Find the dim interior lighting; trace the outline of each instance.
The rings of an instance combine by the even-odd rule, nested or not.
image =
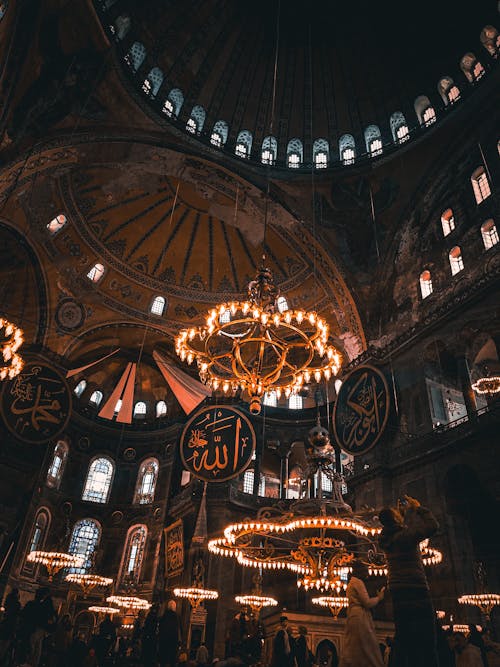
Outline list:
[[[500,376],[488,376],[482,377],[477,380],[471,385],[473,390],[478,394],[483,395],[483,394],[492,395],[500,392]]]
[[[212,600],[217,599],[219,595],[216,590],[204,589],[200,587],[192,587],[188,588],[176,588],[173,590],[175,597],[187,599],[193,608],[197,608],[203,600]]]
[[[94,574],[89,574],[69,573],[65,578],[68,582],[77,584],[81,587],[85,596],[89,594],[95,587],[105,587],[110,585],[114,582],[112,578],[102,576]]]
[[[329,608],[334,618],[336,619],[343,608],[348,608],[348,598],[344,596],[321,596],[323,597],[312,598],[312,603],[316,605],[324,607]]]
[[[246,595],[241,595],[235,596],[235,601],[239,604],[250,607],[252,611],[257,615],[263,607],[276,606],[278,605],[278,601],[271,597],[253,594],[248,594]]]
[[[88,607],[88,610],[95,613],[102,614],[106,614],[113,615],[118,614],[120,613],[120,609],[112,607],[95,605],[91,605],[93,606]]]
[[[279,291],[275,285],[271,270],[262,264],[255,278],[248,286],[248,300],[228,302],[217,305],[208,312],[204,326],[182,329],[175,339],[176,354],[184,361],[197,363],[201,380],[214,391],[219,389],[228,394],[234,394],[239,390],[247,393],[250,401],[250,411],[254,414],[260,414],[262,396],[275,391],[278,398],[284,395],[296,394],[311,381],[319,382],[337,375],[342,359],[338,350],[328,343],[330,326],[314,312],[287,309],[281,312],[278,305]]]
[[[0,361],[0,380],[8,379],[12,379],[20,373],[24,366],[24,362],[21,356],[16,353],[24,341],[24,331],[4,318],[0,318],[0,350],[1,354]]]
[[[436,610],[436,617],[441,620],[442,618],[443,620],[446,616],[446,611],[442,610]]]
[[[63,552],[56,552],[40,551],[34,550],[29,553],[27,557],[27,561],[44,565],[47,570],[49,581],[52,581],[54,575],[64,568],[75,567],[81,567],[84,561],[84,557],[80,555],[75,555]]]
[[[151,603],[144,599],[132,596],[125,596],[113,595],[106,598],[107,602],[118,607],[123,608],[129,610],[146,610],[151,607]]]
[[[489,620],[490,615],[494,607],[500,605],[500,595],[493,593],[482,593],[478,594],[465,594],[458,598],[458,603],[465,605],[473,605],[479,608],[481,612],[485,615],[486,619]]]

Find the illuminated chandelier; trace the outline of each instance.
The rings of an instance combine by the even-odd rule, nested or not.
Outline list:
[[[208,312],[204,326],[182,329],[175,339],[176,353],[190,364],[196,361],[201,380],[212,389],[234,394],[239,390],[247,393],[250,401],[250,411],[254,414],[260,413],[262,396],[275,391],[278,398],[283,394],[287,397],[298,392],[311,381],[319,382],[323,378],[327,380],[338,373],[342,360],[339,351],[329,343],[329,325],[316,313],[302,310],[288,309],[286,299],[280,296],[270,269],[265,267],[264,258],[254,280],[248,284],[248,300],[224,302],[216,306]]]
[[[71,573],[65,576],[66,580],[72,583],[78,584],[81,588],[85,597],[96,587],[105,587],[110,585],[113,583],[113,579],[111,578],[89,573],[89,574]]]
[[[213,600],[218,598],[218,592],[215,590],[201,588],[201,587],[194,586],[187,588],[176,588],[173,590],[175,597],[188,599],[189,603],[194,610],[205,600]]]
[[[480,364],[476,364],[472,370],[470,378],[474,380],[471,385],[473,390],[478,394],[483,395],[494,395],[500,392],[500,362],[497,360],[489,359],[487,360],[483,360]]]
[[[254,594],[245,594],[241,595],[235,596],[235,601],[239,604],[249,607],[256,616],[258,616],[262,608],[267,607],[273,606],[273,607],[278,605],[278,601],[274,598],[267,596],[260,595]]]
[[[147,610],[151,607],[151,603],[145,599],[140,598],[133,596],[129,596],[111,595],[106,598],[107,602],[121,608],[131,611]]]
[[[21,356],[17,352],[24,340],[24,335],[23,330],[18,327],[4,318],[0,318],[0,380],[8,379],[12,379],[18,375],[24,366],[24,362]]]
[[[52,581],[53,577],[63,568],[75,567],[81,567],[84,561],[84,557],[80,555],[76,555],[63,552],[53,552],[34,550],[29,553],[26,559],[27,561],[44,565],[48,574],[48,580]]]
[[[100,615],[106,615],[108,614],[112,616],[120,613],[120,609],[107,606],[93,605],[88,607],[89,611],[96,613]]]
[[[338,615],[343,609],[348,607],[348,598],[344,596],[324,596],[322,597],[312,598],[312,603],[316,605],[329,608],[334,618],[337,619]]]
[[[489,621],[491,613],[494,607],[500,605],[500,595],[492,593],[480,593],[478,594],[467,594],[457,598],[460,604],[477,606],[484,615],[487,621]]]

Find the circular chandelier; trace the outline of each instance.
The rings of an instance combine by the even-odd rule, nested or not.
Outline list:
[[[63,552],[53,552],[34,550],[29,553],[26,559],[27,561],[44,565],[47,571],[49,581],[52,581],[54,575],[64,568],[75,567],[82,567],[84,560],[83,556],[71,554]]]
[[[312,603],[319,606],[329,608],[335,620],[343,609],[348,607],[348,601],[347,597],[343,596],[324,596],[322,597],[312,598]]]
[[[267,596],[260,595],[254,594],[246,594],[242,595],[235,596],[235,601],[239,604],[250,607],[252,611],[255,615],[258,615],[263,607],[278,606],[278,601],[274,598]]]
[[[176,597],[188,599],[193,609],[197,608],[204,600],[213,600],[218,598],[218,592],[215,590],[206,589],[199,587],[193,587],[187,588],[175,588],[173,592]]]
[[[187,328],[180,331],[175,340],[176,353],[190,364],[196,361],[201,380],[212,389],[234,394],[239,390],[248,394],[250,401],[250,411],[254,414],[260,413],[262,396],[275,391],[278,398],[283,394],[287,397],[300,391],[304,385],[312,381],[328,380],[339,372],[342,359],[338,350],[328,343],[329,327],[325,320],[312,311],[288,309],[286,299],[279,296],[279,291],[274,282],[271,270],[262,264],[253,280],[248,284],[248,300],[221,303],[208,312],[204,326]]]
[[[146,610],[151,607],[151,603],[144,599],[132,596],[127,596],[113,595],[106,598],[106,601],[109,603],[128,610]]]
[[[0,380],[8,379],[12,379],[18,375],[24,366],[24,362],[21,356],[17,352],[24,340],[24,335],[23,330],[18,327],[4,318],[0,318]]]
[[[479,608],[488,621],[494,607],[500,605],[500,595],[491,593],[481,593],[479,594],[465,594],[458,598],[458,603],[466,605],[473,605]]]
[[[65,577],[68,582],[74,583],[80,586],[83,592],[85,597],[96,587],[105,587],[110,585],[114,582],[112,578],[102,576],[94,574],[88,574],[70,573]]]
[[[88,610],[99,614],[108,614],[112,616],[120,613],[120,609],[112,607],[95,605],[93,605],[88,607]]]

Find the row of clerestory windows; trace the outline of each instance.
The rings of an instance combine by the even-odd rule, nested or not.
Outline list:
[[[485,68],[473,52],[467,52],[460,61],[460,68],[469,84],[475,84],[485,75]],[[388,118],[393,144],[402,144],[410,139],[410,127],[402,111],[396,111]],[[414,110],[420,127],[428,127],[437,121],[436,111],[427,95],[421,95],[414,100]],[[437,90],[446,108],[455,105],[461,98],[461,90],[451,76],[442,76],[437,85]],[[371,157],[377,157],[383,153],[384,145],[380,128],[376,125],[369,125],[364,131],[364,146],[367,154]],[[160,68],[156,66],[151,68],[141,83],[142,91],[149,97],[153,99],[157,97],[164,82],[164,75]],[[329,140],[323,138],[314,140],[312,152],[312,162],[315,168],[320,169],[327,168],[332,160]],[[350,134],[345,134],[340,137],[338,144],[338,158],[341,164],[348,165],[353,164],[358,156],[354,137]],[[162,111],[169,117],[177,119],[181,112],[185,98],[180,88],[171,88],[162,105]],[[298,138],[291,138],[287,145],[286,152],[286,166],[291,169],[300,168],[304,163],[304,153],[302,141]],[[497,58],[500,51],[500,35],[494,26],[488,25],[483,28],[480,37],[481,43],[491,57]],[[123,59],[136,74],[142,67],[147,55],[146,48],[142,43],[135,41],[131,45]],[[185,129],[191,134],[200,135],[204,129],[206,118],[206,110],[200,105],[194,105],[186,122]],[[277,163],[278,145],[276,137],[268,136],[263,139],[260,150],[260,163],[271,166]],[[235,155],[243,159],[249,159],[252,154],[253,135],[248,129],[242,129],[237,136],[234,149]],[[225,120],[217,120],[208,135],[211,145],[221,149],[226,145],[229,134],[229,127]],[[124,37],[124,29],[130,27],[125,15],[118,18],[110,28],[118,41]]]
[[[147,417],[147,404],[143,401],[137,401],[134,406],[133,414],[134,418],[143,419]],[[94,407],[99,407],[104,397],[103,392],[99,390],[94,390],[89,399],[89,404]],[[156,401],[155,412],[156,418],[160,418],[167,415],[167,403],[163,400]],[[87,381],[83,379],[78,382],[73,391],[76,397],[80,398],[84,392],[87,386]],[[119,413],[122,403],[120,398],[115,405],[115,413]]]
[[[70,537],[68,553],[82,557],[82,566],[69,568],[66,572],[86,574],[92,570],[97,552],[102,536],[102,526],[96,519],[90,518],[79,519],[74,525]],[[128,531],[122,553],[122,557],[117,580],[118,585],[128,585],[139,581],[145,553],[148,531],[146,525],[140,524],[131,526]],[[48,508],[40,508],[37,513],[29,540],[26,555],[35,550],[40,550],[44,548],[51,521],[51,516]],[[33,573],[34,565],[26,561],[22,571],[26,574]]]
[[[102,504],[107,503],[115,472],[115,464],[110,458],[103,456],[95,458],[90,462],[85,481],[82,494],[82,500]],[[146,458],[141,464],[138,473],[133,501],[134,504],[149,504],[154,502],[155,491],[159,470],[159,462],[155,457]],[[65,441],[61,440],[56,443],[47,472],[46,483],[49,488],[59,489],[68,457],[69,447]]]

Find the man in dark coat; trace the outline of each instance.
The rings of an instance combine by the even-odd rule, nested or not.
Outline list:
[[[158,650],[160,667],[175,667],[177,663],[177,659],[178,649],[181,643],[181,633],[179,617],[176,612],[176,601],[170,600],[167,604],[167,608],[159,620],[158,629]]]
[[[284,615],[280,617],[280,628],[277,632],[273,640],[272,667],[293,667],[295,660],[295,641],[288,627],[288,618]]]
[[[396,663],[413,667],[438,667],[436,644],[435,613],[431,599],[420,550],[420,542],[433,535],[439,527],[435,517],[414,498],[405,495],[404,503],[396,508],[384,508],[379,514],[379,519],[383,527],[379,540],[380,545],[386,556],[388,568],[388,587],[392,597],[395,628],[394,651],[397,656]]]

